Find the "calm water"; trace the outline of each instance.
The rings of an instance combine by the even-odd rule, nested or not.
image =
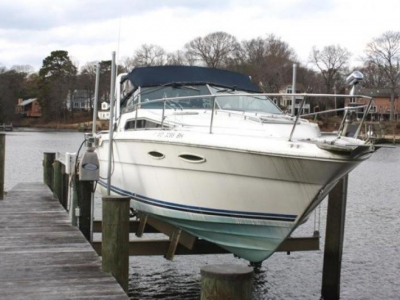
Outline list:
[[[400,299],[400,148],[394,149],[381,149],[368,160],[351,173],[350,179],[342,271],[341,299]],[[247,264],[231,255],[209,255],[207,256],[176,256],[174,262],[165,261],[162,257],[142,257],[130,259],[131,265],[130,293],[131,299],[199,299],[200,291],[200,268],[206,264],[229,263]],[[319,299],[322,274],[323,251],[287,254],[283,253],[276,253],[264,263],[260,271],[256,276],[254,299]],[[19,182],[26,181],[42,181],[42,162],[43,152],[76,152],[83,139],[83,134],[78,133],[13,132],[7,134],[6,159],[6,190]],[[312,235],[314,228],[313,216],[308,222],[296,231],[296,235],[301,236]],[[326,214],[326,200],[321,206],[321,249],[323,249],[324,233]],[[100,216],[98,204],[94,215]]]

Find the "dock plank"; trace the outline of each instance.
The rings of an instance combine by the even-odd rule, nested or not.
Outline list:
[[[0,202],[0,281],[1,299],[128,299],[127,295],[113,277],[101,271],[101,261],[91,246],[77,228],[70,225],[68,214],[54,197],[51,192],[43,183],[22,183],[13,188],[4,200]]]

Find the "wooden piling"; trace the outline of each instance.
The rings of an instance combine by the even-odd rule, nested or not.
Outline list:
[[[55,160],[53,164],[53,194],[59,201],[61,204],[63,201],[62,196],[62,163],[56,160]]]
[[[78,175],[74,175],[71,175],[72,185],[72,197],[70,205],[70,212],[71,224],[74,226],[78,226],[78,218],[76,214],[76,209],[78,206],[78,202],[77,185],[77,181],[79,181],[79,179]]]
[[[62,172],[61,170],[62,176],[62,201],[61,203],[65,210],[68,210],[68,205],[69,187],[69,174],[66,174],[65,165],[62,165]]]
[[[179,241],[182,231],[181,229],[177,229],[175,230],[174,230],[170,238],[170,244],[168,248],[168,250],[165,256],[166,259],[172,261],[174,257]]]
[[[89,242],[91,239],[91,195],[93,191],[93,181],[79,181],[79,176],[74,174],[73,195],[73,205],[71,205],[71,209],[73,209],[72,215],[73,217],[71,221],[72,225],[77,226]],[[79,216],[76,217],[75,210],[79,206]]]
[[[5,134],[0,134],[0,200],[3,200],[4,198],[4,191],[5,173]]]
[[[102,217],[103,221],[102,226],[102,267],[104,272],[111,273],[126,292],[128,289],[129,265],[129,221],[130,201],[129,197],[108,196],[102,198]]]
[[[43,165],[44,177],[44,182],[52,191],[54,190],[53,185],[53,164],[55,160],[55,153],[50,153],[46,152],[48,153],[44,153]]]
[[[211,265],[201,268],[201,300],[217,300],[221,299],[240,300],[250,300],[252,296],[253,280],[253,269],[247,266],[231,264],[222,264],[220,265]]]
[[[327,215],[325,246],[323,268],[322,288],[321,293],[324,300],[338,300],[340,297],[340,286],[341,268],[343,248],[346,206],[347,199],[348,175],[347,175],[341,179],[332,190],[329,195]]]

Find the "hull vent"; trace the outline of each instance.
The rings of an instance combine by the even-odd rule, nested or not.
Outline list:
[[[161,159],[165,158],[165,155],[157,151],[152,151],[148,152],[148,155],[155,159]]]
[[[185,154],[180,154],[179,157],[180,158],[185,161],[187,162],[194,163],[203,163],[207,160],[205,158],[194,154],[190,154],[184,153]]]

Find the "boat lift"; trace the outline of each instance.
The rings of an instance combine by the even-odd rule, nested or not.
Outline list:
[[[201,240],[177,227],[148,215],[138,212],[137,219],[130,222],[130,232],[135,232],[137,237],[142,237],[144,233],[162,233],[169,237],[169,240],[147,240],[142,242],[136,241],[130,242],[130,255],[164,255],[167,259],[172,260],[175,254],[182,254],[229,253],[222,248],[207,241]],[[347,82],[353,87],[350,95],[334,94],[319,94],[297,93],[282,94],[278,93],[262,93],[254,95],[255,97],[262,96],[274,97],[287,96],[302,96],[302,101],[296,115],[288,116],[287,119],[294,124],[287,141],[291,141],[300,117],[312,116],[333,111],[344,111],[344,116],[337,133],[338,140],[345,134],[345,122],[350,112],[354,110],[364,109],[364,114],[355,134],[355,139],[359,136],[364,121],[370,109],[373,98],[362,95],[355,95],[355,87],[363,78],[361,73],[355,72],[348,77]],[[108,160],[107,187],[107,194],[110,195],[113,143],[112,141],[115,124],[120,115],[121,95],[120,87],[116,88],[117,77],[116,72],[115,51],[112,55],[110,98],[110,121],[109,132],[110,138]],[[369,104],[307,114],[302,114],[302,109],[307,97],[344,98],[352,97],[357,98],[365,98],[369,100]],[[163,107],[160,122],[164,125],[165,117],[165,110],[168,102],[172,101],[178,103],[187,99],[210,98],[212,104],[209,133],[213,134],[213,127],[214,115],[225,112],[217,110],[217,97],[231,97],[231,94],[222,93],[217,95],[205,95],[185,97],[176,97],[157,99],[142,103],[140,101],[133,106],[136,110],[135,123],[135,131],[138,117],[137,111],[142,107],[149,104],[162,103]],[[290,237],[279,247],[279,251],[284,251],[288,253],[295,251],[304,251],[319,250],[319,230],[315,230],[312,236],[299,238]],[[100,68],[98,64],[96,76],[95,100],[94,104],[97,108]],[[93,121],[93,132],[88,138],[94,143],[96,132],[96,110],[94,110]],[[244,116],[246,120],[264,123],[264,118],[256,116],[254,117]],[[101,232],[101,221],[96,221],[92,226],[92,232]],[[228,111],[229,115],[243,116],[242,113]],[[93,245],[99,252],[99,243]],[[235,94],[235,96],[248,96],[248,94]],[[119,74],[118,78],[120,81],[124,74]],[[88,149],[92,154],[92,147]]]
[[[166,259],[171,260],[177,255],[185,255],[216,254],[229,253],[225,250],[214,244],[198,238],[170,224],[148,215],[138,212],[137,218],[129,223],[129,232],[135,233],[137,237],[142,237],[144,233],[163,233],[170,239],[142,240],[129,241],[129,255],[163,255]],[[325,299],[338,299],[340,294],[340,276],[344,231],[344,227],[347,193],[348,175],[340,180],[329,194],[325,248],[322,289],[322,294]],[[260,96],[278,97],[283,96],[303,96],[297,115],[287,116],[287,121],[294,122],[288,141],[291,141],[300,117],[313,116],[319,114],[337,111],[344,111],[344,116],[337,133],[337,140],[345,135],[345,123],[351,111],[360,109],[364,109],[364,115],[355,133],[356,139],[360,134],[361,130],[374,98],[362,95],[355,95],[354,87],[362,78],[349,77],[352,81],[353,88],[350,95],[334,94],[318,94],[296,93],[287,94],[269,93],[256,94],[255,97]],[[368,105],[349,107],[303,115],[302,110],[306,97],[334,98],[364,98],[369,100]],[[289,237],[279,246],[278,251],[284,251],[288,253],[295,251],[308,251],[320,249],[320,238],[319,231],[315,230],[313,236],[307,237]],[[111,177],[112,138],[115,122],[118,118],[120,107],[120,93],[117,93],[116,108],[114,104],[116,75],[115,52],[113,52],[111,84],[110,131],[110,141],[108,175],[108,194],[110,190]],[[134,105],[137,111],[143,106],[151,103],[162,102],[163,106],[161,124],[164,124],[166,104],[170,101],[178,102],[186,99],[205,98],[210,98],[212,102],[209,133],[212,134],[214,117],[217,113],[216,106],[216,97],[231,97],[231,94],[219,94],[217,95],[208,95],[184,97],[163,98],[142,103],[138,103]],[[102,221],[93,221],[93,213],[91,219],[91,235],[95,232],[102,232]],[[249,117],[242,114],[246,120],[264,123],[263,117]],[[101,256],[102,243],[97,241],[92,241],[93,246]],[[92,142],[95,143],[96,125],[96,115],[94,115],[93,133],[90,137]],[[97,106],[98,94],[98,76],[96,76],[95,108]],[[240,113],[226,112],[230,115],[240,115]],[[248,96],[248,94],[235,94],[235,96]],[[137,123],[137,113],[136,113],[135,124]],[[99,74],[99,65],[96,73]],[[372,145],[365,145],[372,148]]]

